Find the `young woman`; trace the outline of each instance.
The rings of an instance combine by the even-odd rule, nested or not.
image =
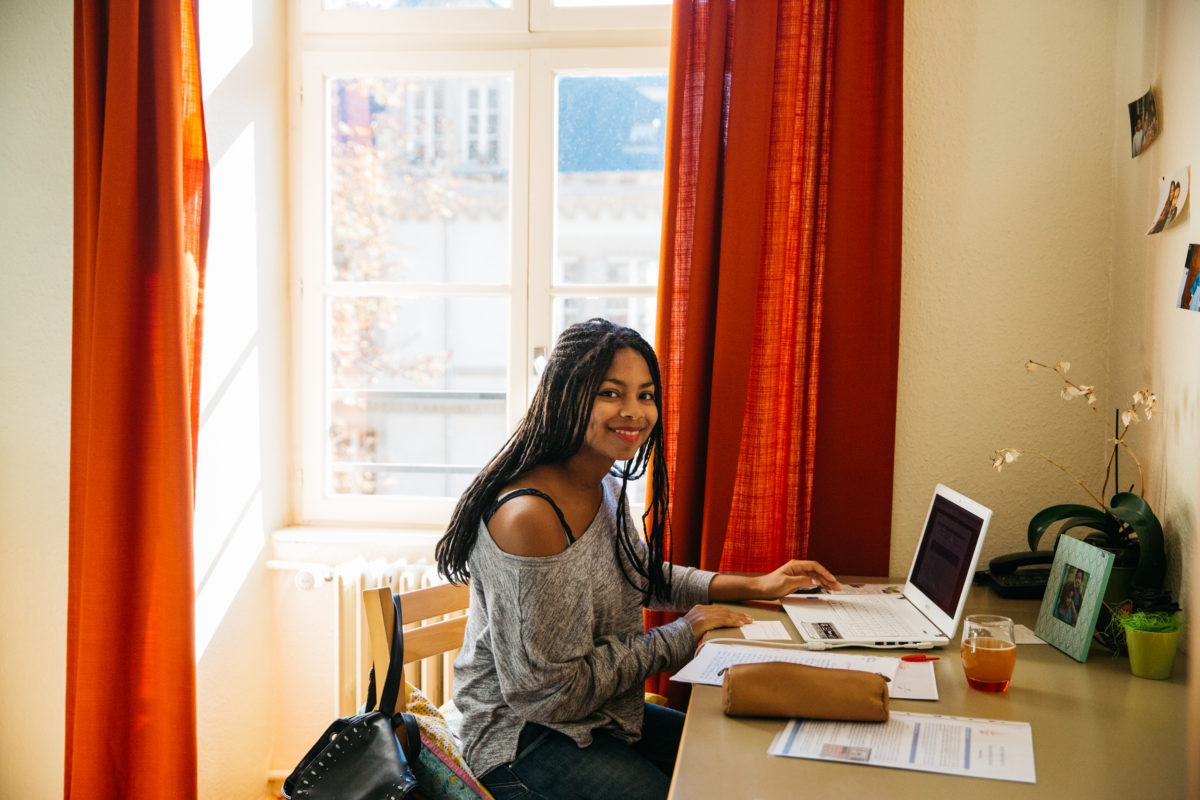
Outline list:
[[[670,565],[664,550],[668,503],[659,368],[652,348],[633,330],[597,318],[568,328],[556,343],[529,410],[512,437],[464,493],[436,550],[439,569],[453,581],[471,580],[471,601],[464,643],[455,664],[455,702],[463,715],[462,732],[467,763],[498,800],[513,798],[664,798],[668,790],[684,714],[644,702],[643,681],[656,672],[679,669],[693,654],[699,637],[713,628],[746,624],[749,616],[708,602],[774,598],[811,586],[841,588],[834,576],[816,562],[792,560],[768,575],[735,576]],[[626,481],[641,476],[650,464],[653,486],[644,539],[636,528],[626,498]],[[685,617],[645,633],[642,607],[687,611]]]

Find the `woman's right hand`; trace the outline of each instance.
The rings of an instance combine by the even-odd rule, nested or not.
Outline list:
[[[707,631],[717,628],[726,627],[739,627],[754,621],[749,615],[720,605],[695,605],[683,617],[691,626],[698,641]]]

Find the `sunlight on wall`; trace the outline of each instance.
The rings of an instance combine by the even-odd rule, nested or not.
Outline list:
[[[257,275],[254,267],[256,250],[254,126],[249,124],[212,166],[212,215],[205,292],[205,321],[201,384],[201,415],[198,448],[197,495],[195,515],[196,653],[199,660],[247,575],[257,562],[265,542],[262,521],[262,466],[260,442],[259,339]]]
[[[240,60],[249,53],[253,44],[253,4],[244,0],[205,0],[202,12],[198,15],[199,37],[203,60],[203,79],[204,99],[207,103],[212,92],[229,74]]]

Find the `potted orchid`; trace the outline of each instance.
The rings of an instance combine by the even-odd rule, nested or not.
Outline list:
[[[1104,427],[1107,441],[1113,445],[1100,491],[1095,492],[1067,468],[1045,452],[1031,449],[1003,448],[992,454],[992,465],[998,471],[1023,455],[1038,456],[1064,473],[1091,499],[1093,505],[1061,504],[1048,507],[1035,514],[1028,524],[1027,538],[1031,550],[1035,550],[1047,531],[1058,524],[1058,534],[1081,533],[1084,541],[1114,553],[1116,558],[1105,602],[1113,605],[1129,597],[1129,586],[1157,590],[1161,588],[1166,565],[1161,524],[1144,498],[1144,476],[1141,462],[1124,439],[1132,424],[1153,419],[1156,408],[1157,396],[1147,388],[1134,393],[1130,405],[1121,411],[1111,425],[1097,407],[1094,386],[1078,383],[1067,377],[1070,366],[1066,361],[1050,365],[1030,360],[1025,363],[1026,372],[1052,371],[1062,380],[1060,393],[1064,401],[1082,397]],[[1122,450],[1137,466],[1139,491],[1121,491],[1116,484],[1117,454]],[[1104,501],[1111,479],[1116,491],[1109,500]]]

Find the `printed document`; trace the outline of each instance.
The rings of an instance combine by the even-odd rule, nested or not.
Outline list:
[[[791,719],[775,738],[768,750],[771,755],[796,757],[1028,783],[1036,783],[1031,727],[1027,722],[1000,721],[892,711],[886,723],[863,723]]]
[[[704,645],[693,659],[670,679],[677,681],[721,686],[723,682],[722,670],[737,664],[777,661],[802,664],[817,667],[861,670],[880,674],[892,681],[896,678],[899,663],[898,659],[879,656],[840,654],[791,648],[748,645],[734,645],[712,642]]]

